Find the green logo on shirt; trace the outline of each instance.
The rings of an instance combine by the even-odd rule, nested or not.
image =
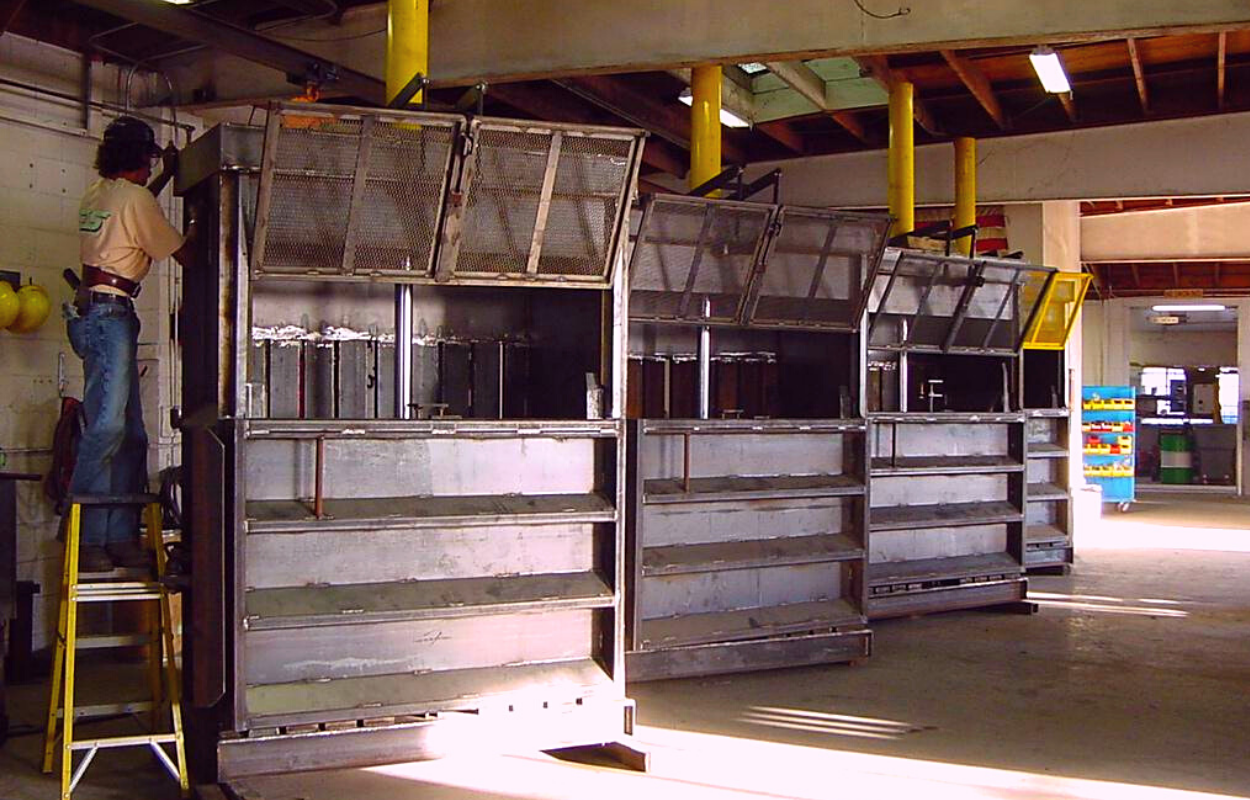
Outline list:
[[[102,229],[104,222],[112,216],[112,212],[93,210],[80,210],[80,216],[79,231],[85,233],[98,233]]]

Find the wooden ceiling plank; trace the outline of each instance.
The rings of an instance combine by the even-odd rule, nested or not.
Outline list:
[[[1218,35],[1217,60],[1217,106],[1219,110],[1224,110],[1226,102],[1226,72],[1227,50],[1227,32],[1221,31]]]
[[[889,67],[887,57],[883,55],[858,56],[855,60],[866,73],[888,91],[894,85],[903,80]],[[913,109],[916,122],[928,133],[935,136],[944,136],[943,132],[938,125],[930,109],[920,98],[916,97],[913,101]]]
[[[1130,37],[1126,41],[1131,65],[1143,114],[1150,114],[1148,91],[1141,58],[1137,43],[1134,38]]]
[[[1008,130],[1009,121],[989,81],[981,70],[969,59],[952,50],[942,50],[941,54],[951,68],[994,122],[1000,130]]]

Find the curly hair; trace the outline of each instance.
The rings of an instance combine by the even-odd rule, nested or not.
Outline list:
[[[109,179],[115,178],[122,173],[139,169],[150,164],[149,145],[140,142],[114,141],[106,140],[99,145],[96,154],[94,166],[100,176]]]

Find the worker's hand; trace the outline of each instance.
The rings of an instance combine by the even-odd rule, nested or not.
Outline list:
[[[178,159],[178,150],[172,142],[163,149],[161,156],[162,168],[164,174],[175,175],[177,171]]]

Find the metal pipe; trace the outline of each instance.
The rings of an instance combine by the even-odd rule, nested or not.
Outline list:
[[[700,419],[710,419],[710,344],[711,330],[709,326],[705,325],[700,327],[697,353],[698,361],[698,415]],[[705,319],[710,316],[710,298],[704,298],[703,305],[703,315]]]
[[[969,137],[957,137],[954,141],[955,163],[955,210],[954,229],[962,229],[976,224],[976,139]],[[966,256],[971,256],[972,240],[969,236],[956,241],[959,251]]]
[[[691,490],[691,433],[687,431],[683,433],[683,477],[682,484],[684,493],[689,494]]]
[[[396,419],[412,419],[411,401],[413,368],[412,361],[413,335],[413,287],[410,283],[395,286],[395,356],[394,360],[395,414]]]
[[[891,86],[889,94],[889,140],[888,161],[889,183],[889,212],[895,219],[892,236],[915,230],[914,122],[914,89],[912,83],[900,81]]]
[[[388,0],[386,59],[386,98],[389,103],[418,74],[429,76],[429,0]],[[424,91],[418,91],[411,99],[411,104],[418,105],[424,101]]]
[[[718,176],[721,172],[722,145],[720,116],[722,103],[723,70],[720,65],[695,67],[692,71],[691,84],[692,95],[691,116],[691,166],[688,176],[688,187],[694,188]]]
[[[315,469],[314,514],[316,519],[324,519],[324,477],[325,437],[317,437],[316,442]]]

